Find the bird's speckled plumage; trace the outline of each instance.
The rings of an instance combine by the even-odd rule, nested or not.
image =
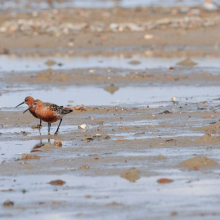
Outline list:
[[[42,108],[44,112],[45,111],[51,111],[55,114],[60,115],[58,116],[63,116],[73,111],[73,110],[69,108],[65,108],[62,106],[58,106],[58,105],[46,102],[42,102],[39,100],[35,100],[33,104],[33,106],[37,109]]]
[[[35,113],[39,119],[43,121],[48,123],[48,135],[50,132],[51,123],[53,123],[59,120],[60,120],[60,122],[56,131],[55,134],[57,134],[61,123],[62,121],[62,117],[67,114],[73,111],[73,110],[69,108],[65,108],[62,106],[58,106],[58,105],[46,102],[42,102],[41,100],[34,100],[34,101],[33,105],[23,112],[24,113],[28,110],[29,110],[33,108],[35,109]]]
[[[45,103],[39,100],[35,100],[33,104],[33,107],[36,109],[35,112],[38,118],[39,118],[43,121],[48,123],[48,132],[49,134],[50,130],[51,123],[53,123],[59,120],[60,120],[60,122],[56,131],[55,134],[57,134],[61,123],[62,121],[62,117],[67,114],[73,111],[72,109],[68,108],[64,108],[63,106],[59,106],[55,104],[45,102]]]

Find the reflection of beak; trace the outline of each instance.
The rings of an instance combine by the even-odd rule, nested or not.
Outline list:
[[[14,108],[16,108],[21,105],[26,103],[24,102],[21,103]]]
[[[32,108],[33,108],[33,104],[32,106],[25,110],[23,113],[24,115],[24,113]]]

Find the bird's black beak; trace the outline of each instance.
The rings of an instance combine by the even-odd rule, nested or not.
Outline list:
[[[32,108],[33,108],[33,104],[32,106],[25,110],[23,113],[24,115],[24,113]]]
[[[24,102],[21,103],[14,108],[16,108],[21,105],[26,103]]]

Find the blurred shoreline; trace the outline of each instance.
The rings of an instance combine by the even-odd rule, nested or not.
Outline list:
[[[151,57],[174,57],[172,56],[181,57],[188,56],[199,57],[208,56],[218,57],[220,53],[218,49],[220,45],[218,34],[220,27],[220,19],[219,12],[209,12],[201,7],[165,7],[126,8],[116,7],[111,9],[54,9],[50,11],[26,13],[18,13],[0,14],[0,54],[15,54],[20,56],[37,54],[41,56],[61,54],[89,56],[90,54],[106,56],[123,52],[127,56],[134,50]]]

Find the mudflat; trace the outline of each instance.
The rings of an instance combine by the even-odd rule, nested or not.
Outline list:
[[[220,214],[218,207],[219,197],[219,155],[220,133],[219,112],[214,110],[219,104],[219,56],[219,39],[220,25],[219,12],[209,12],[200,6],[183,6],[178,7],[92,8],[51,8],[32,12],[20,11],[4,11],[0,15],[0,126],[0,191],[1,195],[0,216],[5,219],[50,219],[168,219],[172,218],[179,219],[218,219]],[[32,96],[36,99],[72,108],[73,112],[64,117],[58,135],[53,135],[59,123],[52,123],[50,136],[47,132],[47,122],[38,130],[39,119],[34,118],[29,112],[23,113],[27,106],[14,107],[24,100],[26,96]]]

